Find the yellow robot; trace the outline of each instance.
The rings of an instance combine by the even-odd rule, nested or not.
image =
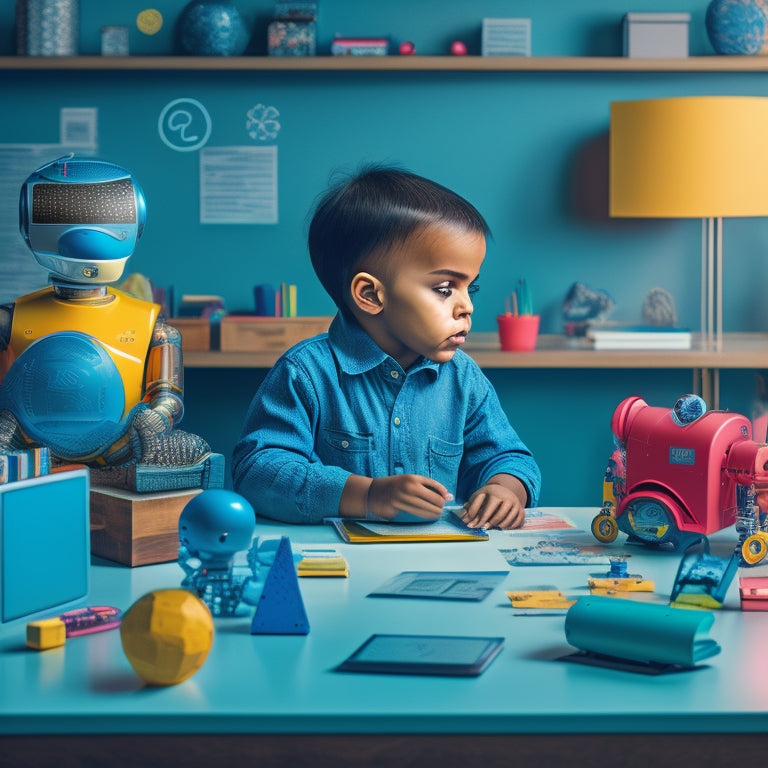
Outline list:
[[[23,183],[20,199],[20,231],[39,264],[50,271],[51,285],[0,307],[0,377],[0,452],[46,445],[58,463],[84,463],[94,469],[95,484],[117,486],[143,492],[224,485],[224,457],[213,452],[202,438],[175,428],[183,416],[183,373],[180,334],[163,320],[159,305],[138,299],[109,285],[118,280],[143,230],[147,209],[142,189],[127,170],[108,162],[67,156],[39,168]]]

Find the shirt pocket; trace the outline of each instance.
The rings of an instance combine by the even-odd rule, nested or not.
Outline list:
[[[457,443],[449,442],[436,437],[430,437],[428,458],[429,470],[429,476],[444,485],[448,491],[455,494],[457,490],[459,468],[463,456],[464,446],[463,442]]]
[[[324,464],[340,467],[355,474],[370,475],[370,458],[374,449],[374,440],[373,435],[326,429],[322,431],[319,448],[321,454],[320,458]]]

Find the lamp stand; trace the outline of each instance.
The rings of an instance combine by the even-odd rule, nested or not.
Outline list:
[[[709,217],[702,220],[701,313],[702,342],[708,350],[722,351],[723,341],[723,296],[722,281],[723,277],[722,256],[722,229],[723,223],[721,217]]]
[[[701,324],[702,346],[706,350],[723,351],[723,315],[722,310],[723,300],[722,279],[723,275],[722,258],[722,229],[723,223],[721,217],[710,217],[702,219],[701,288]],[[700,370],[702,394],[710,407],[719,408],[720,391],[719,380],[719,367],[708,371]],[[708,375],[711,380],[708,386],[704,386]]]

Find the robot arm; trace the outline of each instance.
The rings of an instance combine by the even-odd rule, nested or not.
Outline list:
[[[14,304],[5,304],[0,306],[0,383],[9,369],[13,361],[11,352],[9,349]]]
[[[145,380],[145,400],[152,411],[161,416],[165,423],[166,419],[169,428],[181,421],[184,412],[183,397],[183,369],[180,333],[161,318],[156,323],[148,355]]]
[[[735,475],[735,479],[738,484],[748,486],[753,484],[757,487],[768,488],[768,444],[758,443],[749,440],[745,440],[734,443],[728,452],[725,462],[725,471],[730,474]]]
[[[757,503],[763,513],[768,512],[768,444],[752,442],[750,439],[733,444],[725,460],[725,471],[730,474],[734,474],[737,484],[747,486],[754,486]]]

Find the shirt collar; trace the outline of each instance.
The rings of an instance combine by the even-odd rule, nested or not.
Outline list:
[[[342,370],[349,375],[362,374],[386,363],[389,368],[393,366],[405,373],[398,363],[381,349],[356,320],[339,312],[333,320],[329,329],[329,342]],[[435,379],[438,375],[441,364],[422,358],[407,371],[407,375],[422,369],[430,371]]]

